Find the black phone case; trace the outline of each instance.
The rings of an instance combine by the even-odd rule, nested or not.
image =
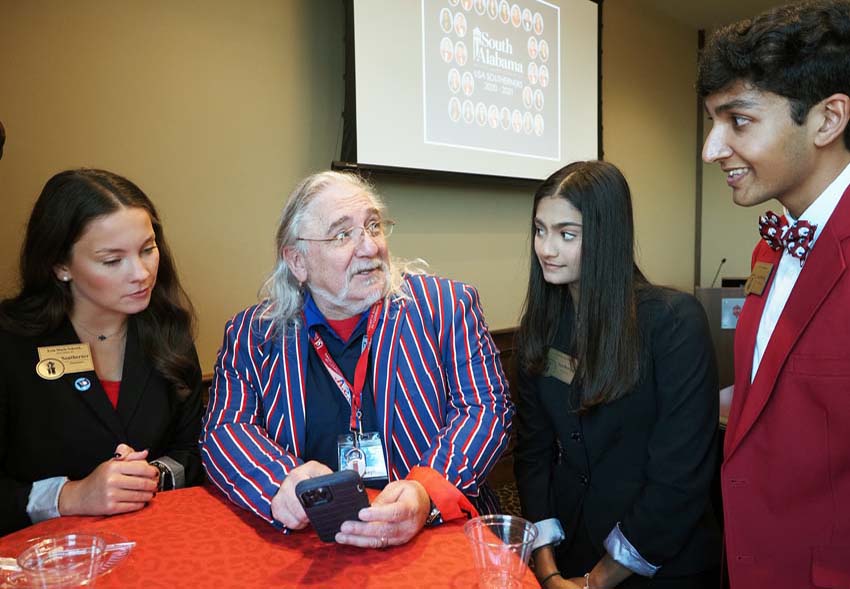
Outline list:
[[[296,495],[304,508],[309,519],[321,540],[325,542],[334,542],[334,538],[344,521],[360,520],[357,515],[360,509],[370,506],[363,482],[359,474],[351,470],[342,471],[304,480],[298,483],[295,489]],[[328,501],[315,505],[309,505],[304,496],[309,492],[324,492],[323,489],[330,494]]]

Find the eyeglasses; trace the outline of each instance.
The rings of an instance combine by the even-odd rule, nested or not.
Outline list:
[[[299,241],[330,243],[332,247],[343,248],[355,243],[359,243],[361,238],[365,235],[367,235],[374,239],[389,237],[392,233],[396,222],[389,220],[383,220],[381,221],[374,221],[365,226],[353,227],[340,231],[330,238],[307,238],[299,237],[295,239]]]

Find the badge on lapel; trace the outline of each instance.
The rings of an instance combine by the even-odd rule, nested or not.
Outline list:
[[[83,343],[37,347],[39,361],[36,366],[36,372],[38,376],[46,380],[55,380],[66,374],[94,371],[93,360],[89,344]],[[92,385],[89,381],[89,386],[82,390],[86,390]]]
[[[547,366],[543,376],[553,377],[567,384],[571,384],[575,375],[575,368],[578,361],[571,356],[554,348],[549,348],[547,356]]]
[[[754,294],[760,296],[763,292],[772,272],[774,265],[766,262],[757,262],[754,266],[751,273],[744,286],[745,295]]]

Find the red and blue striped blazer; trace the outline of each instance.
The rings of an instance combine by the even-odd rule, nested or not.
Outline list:
[[[467,284],[427,275],[410,275],[405,277],[405,297],[387,301],[374,337],[371,378],[390,480],[403,479],[415,465],[434,468],[466,496],[475,499],[485,478],[507,446],[514,411],[499,356],[483,316],[477,291]],[[272,522],[270,503],[288,472],[303,462],[300,457],[305,443],[306,366],[309,341],[303,325],[288,328],[285,337],[276,332],[269,320],[261,318],[262,302],[239,313],[226,324],[223,344],[217,359],[208,408],[201,437],[201,454],[208,476],[233,502]]]

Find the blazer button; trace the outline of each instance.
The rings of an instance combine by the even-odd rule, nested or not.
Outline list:
[[[579,478],[580,478],[581,483],[583,486],[587,486],[589,482],[589,478],[587,474],[581,474]]]
[[[560,439],[556,439],[556,454],[554,459],[556,464],[561,464],[564,460],[566,453]]]
[[[579,431],[575,431],[570,434],[571,439],[575,442],[580,444],[583,440],[583,436],[581,432]]]

